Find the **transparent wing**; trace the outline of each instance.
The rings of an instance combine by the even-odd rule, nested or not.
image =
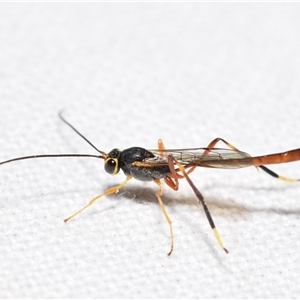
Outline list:
[[[154,150],[149,150],[156,156],[153,158],[145,159],[143,162],[147,164],[164,165],[168,164],[168,156],[171,155],[178,161],[183,165],[195,165],[203,167],[220,168],[239,168],[246,167],[252,165],[252,157],[248,154],[244,152],[236,150],[220,148],[191,148],[187,149],[176,149]]]

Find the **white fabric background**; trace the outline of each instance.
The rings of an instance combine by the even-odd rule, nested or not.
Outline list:
[[[279,152],[299,147],[300,77],[300,33],[299,3],[90,3],[16,4],[0,3],[0,160],[31,154],[52,153],[96,153],[93,149],[57,118],[59,109],[65,108],[65,117],[80,131],[103,151],[134,146],[156,148],[157,139],[162,138],[168,148],[205,147],[213,138],[222,137],[240,149],[255,155]],[[175,192],[164,185],[164,202],[174,225],[175,247],[171,258],[166,255],[169,250],[169,230],[154,195],[156,188],[154,183],[144,183],[133,180],[117,194],[105,197],[69,223],[64,225],[63,219],[88,202],[91,198],[123,180],[125,175],[108,176],[103,169],[103,162],[92,159],[67,158],[24,161],[0,166],[0,297],[79,298],[247,298],[300,297],[299,277],[300,273],[300,185],[282,182],[252,168],[233,171],[225,170],[198,169],[190,176],[205,197],[225,245],[231,253],[227,256],[217,245],[204,214],[187,183],[182,180],[179,192]],[[274,166],[273,170],[288,176],[300,177],[299,162]]]

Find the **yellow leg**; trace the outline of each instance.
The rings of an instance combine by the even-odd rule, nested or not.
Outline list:
[[[288,182],[295,182],[300,181],[299,179],[296,179],[287,177],[280,175],[278,175],[278,179]]]
[[[168,254],[170,256],[173,250],[174,243],[174,239],[172,226],[172,222],[167,213],[164,206],[163,202],[161,198],[162,192],[162,188],[161,183],[159,179],[154,179],[154,181],[157,185],[158,186],[158,190],[155,195],[158,200],[160,207],[169,225],[171,241],[171,246],[170,250]]]
[[[103,193],[95,197],[85,206],[70,216],[63,221],[66,222],[67,222],[74,217],[80,213],[88,207],[90,206],[101,197],[105,195],[108,195],[114,193],[126,185],[126,183],[133,177],[130,175],[128,175],[124,181],[120,184],[114,187],[112,187],[108,189]]]

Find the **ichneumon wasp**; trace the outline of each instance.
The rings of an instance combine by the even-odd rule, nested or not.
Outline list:
[[[100,154],[99,155],[85,154],[43,154],[26,156],[15,158],[0,162],[1,165],[16,161],[29,159],[51,157],[92,157],[104,160],[104,168],[107,173],[115,176],[121,169],[126,176],[125,180],[121,183],[108,189],[101,194],[96,196],[86,205],[64,220],[67,222],[97,201],[100,197],[114,193],[125,186],[130,179],[134,178],[141,181],[154,181],[158,188],[155,194],[163,214],[169,225],[171,246],[168,255],[172,254],[174,242],[172,223],[165,209],[162,199],[162,189],[161,178],[171,188],[176,191],[179,189],[179,179],[185,178],[191,187],[202,206],[217,241],[221,248],[228,254],[228,251],[223,244],[203,196],[191,180],[189,175],[198,167],[218,168],[231,169],[253,166],[258,167],[273,177],[286,181],[291,182],[299,181],[299,179],[294,179],[278,175],[263,165],[284,163],[300,160],[300,148],[280,153],[252,157],[248,154],[239,150],[235,147],[223,139],[219,138],[214,139],[207,147],[203,148],[169,149],[165,149],[162,140],[158,139],[158,149],[150,150],[140,147],[132,147],[124,150],[114,149],[107,153],[100,150],[96,147],[73,126],[59,113],[59,118],[72,129]],[[229,148],[217,148],[215,147],[218,142],[222,142]]]

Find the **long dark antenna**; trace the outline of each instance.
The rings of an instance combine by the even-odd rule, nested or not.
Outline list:
[[[66,120],[62,115],[63,111],[60,111],[59,114],[58,113],[60,119],[72,129],[82,138],[91,146],[98,152],[102,154],[103,155],[107,155],[102,151],[101,151],[94,145],[84,136],[72,125],[67,121]]]
[[[11,162],[29,159],[39,158],[56,157],[91,157],[95,158],[106,159],[107,158],[107,154],[105,152],[101,151],[98,149],[86,138],[68,122],[62,117],[62,110],[59,114],[60,119],[70,127],[80,136],[90,145],[98,152],[102,155],[82,154],[44,154],[32,155],[20,157],[15,158],[0,162],[0,165],[6,164]]]
[[[0,165],[1,165],[12,162],[22,160],[37,158],[54,157],[91,157],[105,159],[105,156],[99,155],[81,154],[41,154],[39,155],[33,155],[20,157],[11,159],[1,162],[0,161]]]

